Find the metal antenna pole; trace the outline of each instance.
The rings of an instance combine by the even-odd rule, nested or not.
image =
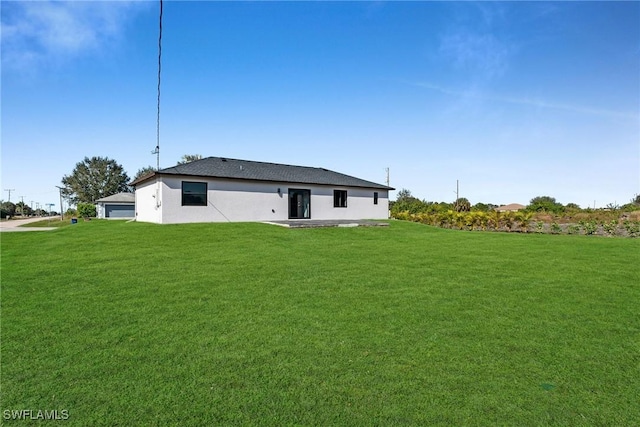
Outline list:
[[[160,0],[159,19],[159,27],[158,50],[158,64],[157,87],[157,139],[157,143],[155,149],[151,154],[156,154],[157,158],[157,166],[156,170],[160,170],[160,112],[161,90],[161,67],[162,45],[162,28],[163,6],[163,0]]]

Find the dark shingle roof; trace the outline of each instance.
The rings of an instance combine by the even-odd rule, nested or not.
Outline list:
[[[322,168],[290,165],[242,160],[216,157],[206,158],[160,170],[155,174],[160,175],[179,175],[264,181],[297,183],[372,188],[393,190],[393,188]],[[130,183],[134,185],[154,176],[149,175]]]

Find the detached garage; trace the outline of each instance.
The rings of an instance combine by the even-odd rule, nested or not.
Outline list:
[[[97,218],[108,219],[130,219],[135,218],[135,197],[134,193],[119,193],[114,195],[99,199],[96,202]]]

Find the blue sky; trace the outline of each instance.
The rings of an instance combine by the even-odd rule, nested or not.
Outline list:
[[[626,203],[640,191],[640,2],[188,2],[164,2],[160,136],[161,167],[172,167],[185,153],[323,167],[384,184],[388,166],[392,187],[409,189],[414,196],[431,201],[454,201],[457,179],[461,195],[474,203],[528,203],[531,198],[546,195],[584,207]],[[131,178],[139,168],[155,164],[158,31],[158,2],[2,2],[2,190],[13,189],[11,201],[57,203],[59,182],[86,156],[106,156],[122,164]]]

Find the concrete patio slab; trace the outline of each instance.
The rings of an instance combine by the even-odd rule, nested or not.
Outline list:
[[[384,227],[390,225],[386,222],[369,220],[288,220],[284,221],[270,221],[264,223],[290,228],[311,228],[334,227],[372,227],[379,226]]]

